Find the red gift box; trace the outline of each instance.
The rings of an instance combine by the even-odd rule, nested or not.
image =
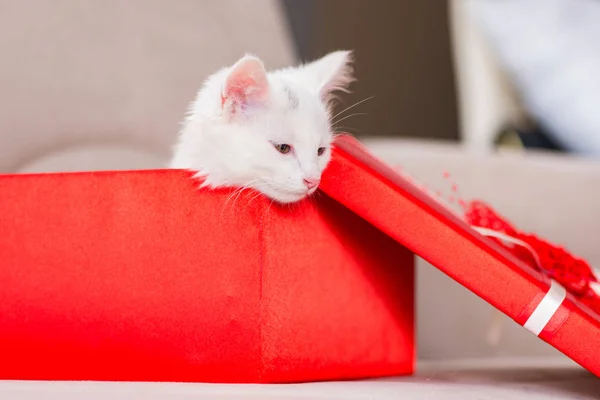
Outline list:
[[[392,238],[439,269],[483,299],[596,375],[600,377],[600,316],[591,309],[577,296],[512,254],[493,240],[479,233],[447,208],[368,153],[357,141],[348,136],[339,136],[336,142],[337,152],[321,183],[322,190]]]
[[[231,382],[290,382],[371,377],[412,373],[414,360],[413,305],[413,254],[334,200],[322,195],[292,206],[279,207],[255,193],[201,190],[187,171],[163,170],[154,171],[16,175],[0,176],[0,379]]]
[[[600,372],[600,317],[560,286],[466,224],[461,219],[365,151],[359,143],[346,135],[336,138],[334,155],[320,186],[325,194],[289,207],[278,207],[258,195],[200,191],[188,174],[177,171],[154,171],[8,176],[0,178],[0,227],[0,258],[5,266],[0,270],[0,355],[0,379],[75,379],[240,382],[285,382],[368,377],[411,373],[413,366],[413,253],[419,255],[598,376]]]

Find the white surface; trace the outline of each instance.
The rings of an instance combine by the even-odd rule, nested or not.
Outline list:
[[[151,400],[234,399],[291,399],[298,400],[321,399],[350,399],[471,400],[496,399],[517,400],[578,399],[583,400],[600,398],[600,380],[578,367],[562,360],[546,359],[531,360],[523,359],[510,359],[498,361],[458,362],[447,364],[423,364],[416,376],[349,382],[330,382],[284,385],[222,385],[200,384],[72,382],[28,382],[16,381],[0,382],[0,399],[5,400],[65,400],[138,399]]]

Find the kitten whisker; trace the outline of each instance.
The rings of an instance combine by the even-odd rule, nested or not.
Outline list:
[[[330,118],[332,120],[339,116],[345,112],[365,102],[374,98],[376,96],[371,96],[357,102],[341,111],[337,113],[337,114]]]
[[[271,200],[268,207],[267,208],[265,212],[265,215],[267,215],[270,210],[272,205],[273,205],[274,201],[272,198]]]
[[[352,113],[354,114],[347,115],[334,122],[331,124],[332,126],[339,123],[340,122],[351,117],[361,115],[368,115],[365,113]]]
[[[245,185],[242,190],[240,190],[234,199],[234,200],[232,205],[234,206],[237,201],[244,190],[252,190],[252,188],[247,185]]]
[[[227,206],[230,200],[236,195],[237,195],[247,187],[245,186],[239,186],[241,187],[237,187],[232,190],[225,202],[224,206]]]
[[[234,188],[236,189],[232,190],[222,207],[221,214],[221,218],[222,220],[225,210],[226,210],[230,200],[231,200],[233,196],[234,196],[245,189],[245,187],[241,186],[243,187]]]
[[[221,214],[223,217],[223,214],[227,206],[232,198],[234,198],[232,205],[233,207],[240,196],[245,190],[249,190],[253,189],[250,186],[258,182],[259,181],[258,179],[254,179],[242,186],[238,187],[235,188],[230,194],[226,200],[223,206]]]
[[[258,192],[251,198],[250,198],[244,209],[245,212],[252,202],[261,196],[262,196],[262,193]]]
[[[242,189],[242,187],[238,187],[240,188],[236,188],[233,190],[231,192],[227,198],[224,204],[224,207],[226,207],[231,198],[237,193],[237,191]]]

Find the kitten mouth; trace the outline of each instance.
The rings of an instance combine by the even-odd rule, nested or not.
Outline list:
[[[284,204],[294,203],[302,200],[314,194],[318,187],[313,187],[309,189],[305,187],[303,188],[284,187],[271,184],[266,184],[264,185],[260,185],[255,188],[274,201]]]
[[[312,192],[308,190],[305,190],[301,191],[293,191],[287,192],[289,195],[294,196],[299,198],[303,198],[309,196]]]
[[[289,196],[290,195],[296,198],[297,199],[293,201],[299,201],[311,196],[318,190],[318,186],[314,188],[308,189],[300,191],[293,191],[287,192]]]
[[[302,200],[307,197],[312,193],[307,190],[298,191],[288,190],[274,190],[274,195],[267,195],[277,201],[281,203],[293,203]]]

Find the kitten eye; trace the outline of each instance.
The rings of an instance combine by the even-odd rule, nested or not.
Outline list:
[[[285,154],[289,153],[291,150],[291,146],[287,144],[283,143],[284,144],[274,144],[274,146],[280,153]]]
[[[324,155],[322,154],[325,152],[326,148],[324,147],[320,147],[317,152],[318,156]]]

